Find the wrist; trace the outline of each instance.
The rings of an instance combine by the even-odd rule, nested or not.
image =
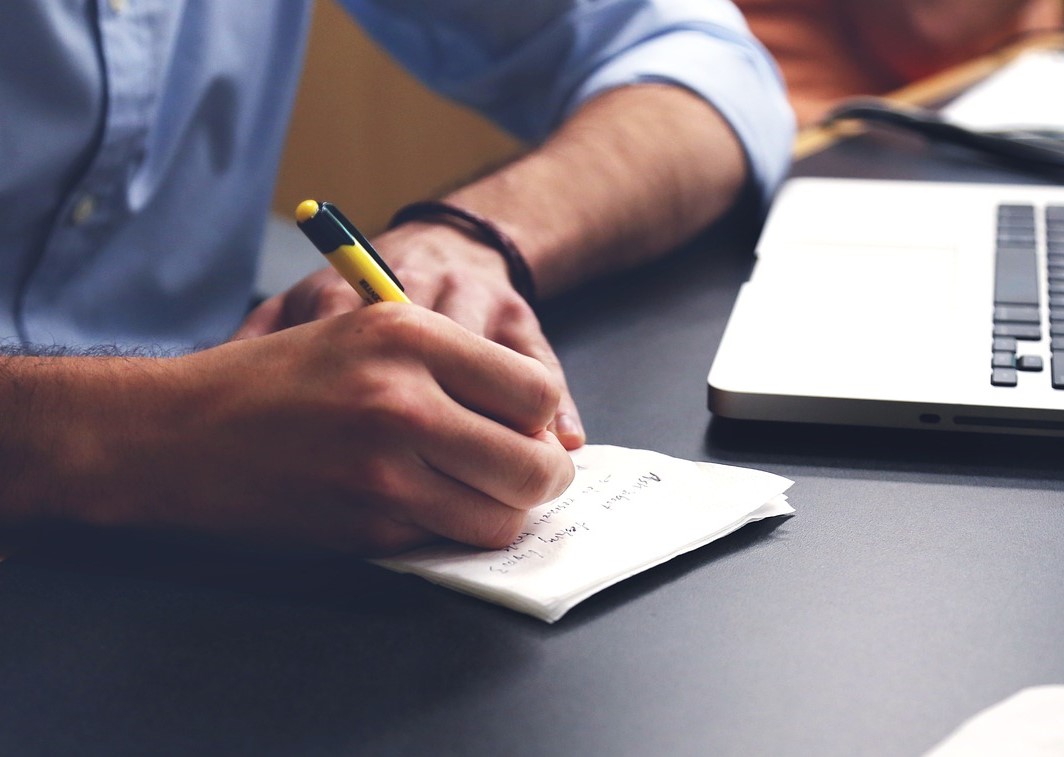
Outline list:
[[[465,278],[471,270],[477,272],[478,276],[489,276],[508,288],[512,287],[506,263],[497,252],[485,244],[448,225],[425,221],[412,221],[390,229],[374,242],[404,285],[411,289],[418,289],[416,285],[421,279],[451,276]]]
[[[486,217],[450,202],[432,200],[412,203],[401,208],[392,218],[389,227],[393,228],[411,223],[443,225],[456,230],[483,247],[493,250],[504,262],[511,285],[526,301],[531,306],[535,307],[537,301],[535,283],[530,267],[514,240],[498,225]]]

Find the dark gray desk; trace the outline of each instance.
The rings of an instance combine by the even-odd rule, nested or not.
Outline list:
[[[670,261],[551,306],[545,317],[594,441],[656,449],[674,455],[764,468],[792,477],[796,517],[756,525],[595,596],[554,626],[353,561],[256,558],[100,539],[0,564],[0,754],[145,753],[528,755],[859,754],[911,755],[931,747],[966,717],[1028,685],[1064,681],[1064,445],[1056,441],[726,423],[705,412],[705,375],[736,291],[749,266],[750,231],[738,223]],[[798,167],[804,173],[869,173],[1001,178],[991,166],[969,166],[948,152],[933,162],[918,142],[876,138],[843,145]]]

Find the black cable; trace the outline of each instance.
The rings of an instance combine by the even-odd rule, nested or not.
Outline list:
[[[904,106],[875,98],[861,98],[844,102],[830,112],[823,122],[826,126],[845,120],[856,120],[868,124],[883,125],[916,133],[933,140],[961,146],[1003,159],[1028,170],[1053,173],[1064,172],[1064,130],[1023,130],[1019,129],[992,131],[971,130],[945,120],[935,111],[913,106]]]

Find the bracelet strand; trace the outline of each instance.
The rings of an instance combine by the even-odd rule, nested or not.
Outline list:
[[[448,222],[474,239],[496,250],[505,260],[513,287],[533,308],[536,303],[534,282],[527,262],[510,236],[491,221],[473,212],[442,201],[428,200],[411,203],[399,209],[388,224],[389,229],[411,221],[442,220]]]

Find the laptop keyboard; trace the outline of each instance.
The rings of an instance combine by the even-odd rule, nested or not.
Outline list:
[[[1050,346],[1049,382],[1054,389],[1064,389],[1064,205],[1049,206],[1041,209],[1029,204],[1003,204],[998,207],[991,384],[1000,387],[1017,387],[1019,371],[1042,372],[1044,368],[1042,355],[1024,353],[1023,344],[1042,340],[1044,324],[1042,317],[1042,287],[1039,272],[1039,213],[1044,214],[1045,262],[1047,305]]]

